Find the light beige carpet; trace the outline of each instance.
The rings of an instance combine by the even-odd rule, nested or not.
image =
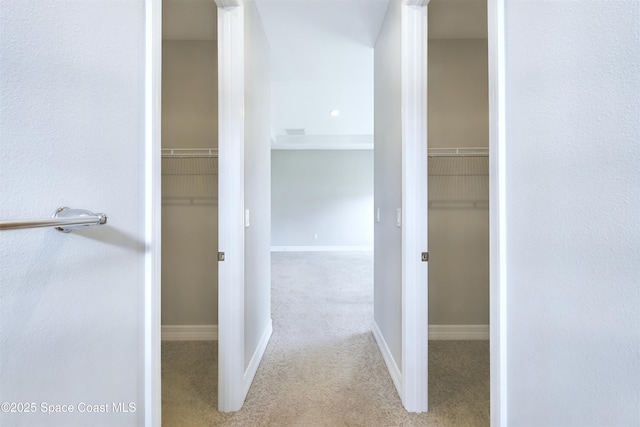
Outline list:
[[[370,253],[317,253],[274,253],[272,257],[272,313],[274,332],[243,409],[235,413],[217,413],[217,342],[162,342],[162,412],[163,426],[489,426],[489,346],[487,341],[429,341],[429,413],[411,414],[404,410],[370,330],[372,315],[372,258]]]

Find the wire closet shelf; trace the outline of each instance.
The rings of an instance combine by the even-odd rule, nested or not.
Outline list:
[[[488,209],[489,203],[489,175],[488,148],[480,147],[465,147],[463,148],[429,148],[428,153],[428,173],[429,177],[428,186],[429,207],[433,209]]]
[[[433,209],[487,209],[489,202],[489,182],[488,148],[478,147],[465,147],[463,148],[429,148],[428,153],[429,196],[429,207]],[[162,169],[163,205],[213,205],[217,204],[218,166],[218,150],[214,148],[167,148],[162,150]]]
[[[213,205],[217,204],[218,166],[218,148],[166,148],[161,151],[162,163],[162,202],[166,205]]]

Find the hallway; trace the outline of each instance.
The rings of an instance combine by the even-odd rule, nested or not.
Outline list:
[[[430,412],[421,414],[408,414],[402,406],[371,332],[373,259],[371,252],[274,252],[272,256],[272,296],[274,332],[244,406],[240,412],[224,414],[216,411],[217,357],[217,341],[185,342],[162,342],[163,425],[168,426],[416,426],[489,426],[489,341],[430,341],[429,351],[430,395]]]

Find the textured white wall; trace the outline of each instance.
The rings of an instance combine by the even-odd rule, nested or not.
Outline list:
[[[99,1],[85,2],[53,1],[1,2],[0,11],[0,216],[3,220],[48,217],[59,205],[105,212],[110,218],[106,226],[65,234],[49,229],[1,231],[0,247],[0,402],[36,403],[36,413],[0,413],[1,426],[34,425],[59,426],[135,426],[144,425],[144,294],[145,288],[144,181],[144,88],[145,78],[144,1]],[[75,412],[46,415],[40,404],[73,405]],[[109,413],[83,413],[81,403],[109,406]],[[115,413],[110,405],[121,402],[136,404],[135,412]]]
[[[270,145],[270,98],[269,47],[256,6],[252,1],[245,2],[245,198],[245,208],[250,210],[250,225],[245,232],[245,366],[248,364],[271,320],[270,302],[271,276],[270,254],[271,226],[271,178]]]
[[[636,1],[510,1],[506,4],[506,88],[507,318],[507,398],[508,426],[640,426],[640,210],[640,3]]]
[[[272,150],[272,246],[373,246],[373,152],[369,150]],[[314,233],[318,235],[318,239],[314,239]]]
[[[162,204],[162,325],[217,325],[218,301],[217,291],[218,277],[217,249],[218,243],[217,216],[219,208],[215,205],[180,205]],[[218,146],[217,135],[218,114],[217,61],[217,41],[185,41],[163,40],[162,107],[162,145],[167,148],[214,148]],[[164,196],[168,195],[165,187]]]
[[[401,236],[401,228],[396,227],[396,209],[402,207],[402,159],[401,106],[401,5],[399,1],[391,1],[385,20],[375,47],[374,64],[375,87],[374,102],[375,127],[374,152],[374,209],[380,209],[380,223],[374,223],[374,318],[398,366],[402,370],[402,341],[401,306],[402,275],[401,266],[402,259]]]

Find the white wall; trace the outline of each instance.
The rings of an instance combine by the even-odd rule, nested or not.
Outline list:
[[[523,1],[507,0],[505,20],[506,167],[507,375],[507,414],[509,426],[640,426],[640,286],[640,56],[640,3],[633,1]]]
[[[429,198],[432,205],[429,210],[429,324],[434,325],[489,325],[489,212],[487,208],[489,198],[487,162],[481,159],[474,161],[446,158],[431,158],[429,164],[434,170],[432,174],[478,173],[483,171],[487,175],[469,176],[431,176]],[[429,41],[428,132],[429,148],[488,147],[488,71],[486,39],[437,39]],[[481,199],[485,202],[474,207],[469,203],[460,203],[456,209],[452,203],[440,203],[454,200],[470,202]]]
[[[272,245],[278,247],[306,246],[373,246],[373,150],[272,150]]]
[[[380,209],[380,222],[374,223],[374,320],[388,346],[397,366],[401,371],[402,353],[402,324],[401,320],[402,294],[401,270],[402,254],[401,228],[396,226],[396,209],[402,206],[402,172],[401,91],[401,6],[399,1],[391,1],[384,23],[375,47],[374,62],[374,113],[375,117],[374,146],[374,209]]]
[[[146,274],[145,269],[145,210],[144,172],[145,108],[145,2],[104,0],[95,2],[41,1],[2,2],[0,17],[0,182],[0,219],[23,219],[49,217],[58,206],[90,209],[109,215],[109,224],[65,235],[51,228],[0,232],[0,402],[36,403],[36,413],[0,413],[1,426],[45,425],[50,426],[139,426],[144,424],[145,342],[144,315]],[[41,411],[41,404],[73,405],[74,412],[47,415]],[[108,405],[110,413],[84,413],[79,403]],[[135,404],[135,412],[115,413],[110,405],[119,402]]]
[[[250,212],[250,225],[245,230],[245,367],[248,365],[266,331],[270,328],[271,320],[270,304],[271,300],[271,269],[270,260],[271,218],[270,103],[269,47],[256,6],[250,1],[245,3],[245,165],[245,208]]]
[[[194,179],[187,181],[192,188],[183,188],[178,177],[165,174],[163,180],[162,233],[162,325],[217,325],[218,301],[217,287],[218,281],[217,245],[218,237],[217,205],[209,200],[206,204],[180,204],[175,198],[197,194],[201,197],[208,196],[212,201],[217,199],[217,177],[204,175],[198,179],[212,181],[204,187],[211,189],[210,194],[205,194],[199,189],[204,186]],[[216,148],[218,120],[217,41],[163,40],[162,111],[162,143],[164,148]],[[205,169],[203,162],[217,162],[217,160],[183,160],[163,160],[163,165],[186,172],[201,171]],[[202,167],[192,167],[197,161]]]

